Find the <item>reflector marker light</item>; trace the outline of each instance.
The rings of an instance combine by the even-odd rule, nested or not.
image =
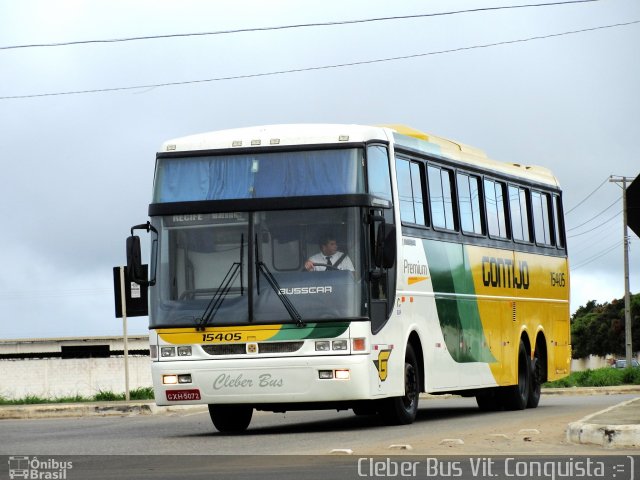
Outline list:
[[[355,351],[365,351],[366,349],[366,339],[364,338],[356,338],[352,339],[352,350]]]

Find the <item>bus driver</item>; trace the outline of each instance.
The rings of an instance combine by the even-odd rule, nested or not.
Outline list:
[[[350,259],[346,253],[339,252],[335,235],[328,234],[321,238],[320,251],[309,258],[305,263],[305,270],[310,271],[341,270],[354,271],[354,267]]]

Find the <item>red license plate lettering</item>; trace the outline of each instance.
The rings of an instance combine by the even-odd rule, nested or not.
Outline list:
[[[201,399],[200,392],[198,389],[190,389],[188,390],[174,390],[166,391],[166,397],[168,401],[192,401]]]

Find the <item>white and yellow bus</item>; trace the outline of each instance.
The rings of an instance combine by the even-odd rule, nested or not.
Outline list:
[[[475,396],[480,409],[522,409],[539,404],[541,383],[568,375],[570,366],[569,311],[569,276],[562,209],[562,195],[556,178],[545,168],[495,162],[477,149],[401,126],[320,125],[261,126],[195,135],[166,142],[157,156],[153,196],[146,231],[152,231],[150,279],[141,277],[138,236],[128,240],[128,270],[133,281],[149,286],[150,347],[155,398],[159,405],[208,404],[213,425],[222,432],[238,432],[248,428],[254,409],[278,412],[313,409],[353,409],[356,414],[378,414],[391,424],[407,424],[415,420],[420,392]],[[334,244],[326,259],[328,242]]]

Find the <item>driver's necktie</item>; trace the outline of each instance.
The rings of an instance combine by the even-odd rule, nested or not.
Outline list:
[[[326,257],[327,264],[328,266],[332,266],[332,264],[331,257],[329,256]]]

